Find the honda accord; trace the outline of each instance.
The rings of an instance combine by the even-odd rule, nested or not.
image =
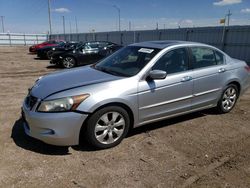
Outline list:
[[[22,113],[24,121],[24,127],[26,134],[47,143],[55,145],[78,145],[80,140],[84,138],[96,148],[109,148],[119,144],[131,128],[204,109],[214,108],[220,113],[228,113],[233,109],[240,95],[244,93],[249,86],[250,69],[244,61],[234,59],[215,47],[199,43],[176,41],[152,41],[133,44],[123,48],[99,62],[87,66],[50,74],[37,80],[25,99],[22,108]]]

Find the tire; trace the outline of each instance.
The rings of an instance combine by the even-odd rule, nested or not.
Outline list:
[[[224,114],[222,113],[227,113],[231,111],[234,107],[236,103],[239,96],[239,92],[237,86],[233,84],[230,84],[225,88],[217,105],[217,110],[218,112]]]
[[[47,58],[50,59],[51,59],[52,53],[53,55],[53,51],[51,50],[47,52]]]
[[[86,129],[84,131],[84,135],[87,140],[90,144],[96,148],[100,149],[104,149],[113,147],[117,145],[121,142],[128,132],[130,123],[130,119],[128,114],[127,111],[122,108],[118,106],[108,106],[110,107],[105,107],[97,111],[93,114],[90,117],[87,121],[86,125]]]
[[[62,60],[62,64],[63,68],[67,68],[68,69],[72,68],[76,66],[76,61],[73,57],[69,56],[66,57]]]

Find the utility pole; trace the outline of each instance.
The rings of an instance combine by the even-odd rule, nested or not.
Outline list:
[[[52,34],[52,30],[51,19],[51,13],[50,0],[48,0],[48,10],[49,24],[49,34],[51,35]]]
[[[229,10],[228,9],[228,14],[226,14],[227,20],[227,26],[229,26],[230,22],[230,18],[232,15],[231,11]]]
[[[131,21],[129,21],[129,31],[131,31]]]
[[[71,41],[72,28],[71,27],[71,21],[69,21],[70,30],[69,41]]]
[[[76,33],[78,33],[78,26],[77,21],[77,17],[75,15],[75,23],[76,29]]]
[[[158,22],[156,22],[156,30],[158,30]]]
[[[63,22],[63,29],[64,39],[65,37],[65,18],[66,17],[62,16]]]
[[[5,16],[1,16],[2,29],[3,34],[5,32],[4,29],[4,19],[3,21],[4,17]]]
[[[112,6],[116,9],[117,9],[118,13],[118,19],[119,25],[118,23],[119,29],[119,31],[121,31],[121,27],[120,22],[121,21],[120,18],[120,8],[115,5]]]
[[[70,30],[70,34],[72,34],[71,21],[69,21]]]

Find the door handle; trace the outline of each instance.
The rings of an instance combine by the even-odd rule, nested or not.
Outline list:
[[[218,72],[221,73],[223,73],[227,70],[224,68],[220,68]]]
[[[185,82],[193,80],[192,79],[192,77],[190,76],[186,76],[182,78],[181,82]]]

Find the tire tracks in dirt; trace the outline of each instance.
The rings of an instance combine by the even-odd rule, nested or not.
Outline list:
[[[225,156],[220,157],[215,161],[206,166],[201,168],[197,170],[196,169],[196,174],[191,176],[187,179],[185,181],[182,185],[181,188],[184,188],[189,187],[194,184],[200,179],[203,177],[208,176],[208,174],[217,169],[223,166],[231,161],[242,153],[241,151],[247,149],[244,147],[238,147],[241,149],[235,150],[233,154]],[[241,139],[240,143],[241,141],[241,145],[247,146],[247,144],[243,144],[250,140],[250,136],[249,136],[245,138],[243,142],[242,141]]]

